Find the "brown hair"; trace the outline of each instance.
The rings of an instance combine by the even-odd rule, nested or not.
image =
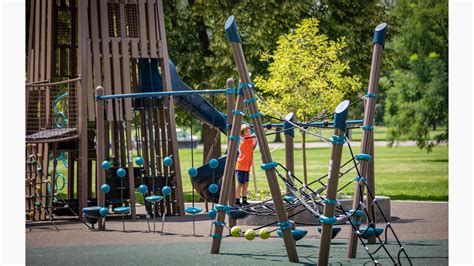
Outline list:
[[[241,127],[240,134],[243,135],[245,130],[250,129],[250,126],[246,124],[242,124]]]

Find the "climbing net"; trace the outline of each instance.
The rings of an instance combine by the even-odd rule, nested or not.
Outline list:
[[[261,230],[259,234],[261,238],[265,239],[269,233],[277,231],[281,237],[281,231],[290,228],[292,223],[301,225],[340,224],[347,224],[352,227],[369,257],[375,264],[379,264],[375,257],[379,253],[384,251],[393,264],[400,265],[404,258],[411,266],[411,260],[389,221],[383,212],[379,203],[368,185],[366,178],[362,177],[359,170],[359,161],[371,159],[370,155],[364,154],[354,155],[352,148],[346,137],[341,136],[340,141],[347,144],[351,158],[340,166],[339,181],[355,168],[357,176],[348,180],[337,188],[338,193],[354,182],[359,186],[360,191],[366,190],[369,197],[373,199],[370,211],[364,202],[364,196],[361,192],[356,207],[352,209],[346,209],[339,200],[326,199],[323,195],[327,187],[326,180],[328,173],[307,184],[303,182],[284,166],[276,162],[271,162],[278,176],[286,186],[290,192],[283,195],[285,212],[290,212],[288,219],[306,211],[310,213],[320,223],[306,223],[294,221],[280,223],[276,221],[245,231],[245,237],[250,240],[254,238],[254,230]],[[242,212],[250,215],[265,216],[276,215],[276,211],[270,199],[261,202],[241,207]],[[314,132],[303,126],[287,120],[277,112],[261,97],[254,91],[256,95],[277,117],[267,116],[291,124],[291,128],[285,130],[297,128],[330,144],[332,140]],[[335,216],[327,217],[322,214],[322,210],[326,204],[336,205]],[[383,219],[384,227],[375,227],[375,207]],[[291,230],[296,241],[303,238],[306,233],[299,230]],[[228,212],[232,211],[230,206],[217,205],[216,209]],[[362,224],[358,221],[365,216],[367,221],[367,227],[358,227]],[[239,228],[231,228],[231,235],[236,236],[240,235]],[[394,256],[388,246],[398,246],[398,252]],[[278,224],[276,229],[263,231],[266,227]],[[369,240],[372,236],[376,238],[376,243],[369,246]],[[224,222],[213,221],[213,224],[220,223],[219,225],[225,226]],[[318,116],[319,119],[328,117],[332,114]],[[389,232],[396,242],[389,241]],[[352,105],[364,99],[363,97],[355,101]],[[285,176],[290,176],[293,181],[289,181]],[[338,228],[333,228],[333,237],[335,236],[334,230]],[[383,238],[380,236],[385,232]]]

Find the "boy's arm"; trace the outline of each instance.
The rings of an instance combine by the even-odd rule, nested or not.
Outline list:
[[[257,138],[255,134],[252,134],[253,138],[252,139],[253,148],[255,149],[257,144]]]

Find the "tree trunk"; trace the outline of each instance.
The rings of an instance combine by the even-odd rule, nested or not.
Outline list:
[[[202,134],[201,138],[204,144],[203,159],[203,163],[207,163],[208,161],[209,160],[213,158],[217,158],[221,156],[221,147],[220,142],[221,144],[220,135],[220,131],[212,128],[205,124],[203,124]],[[217,134],[217,138],[216,140],[216,136]]]
[[[274,142],[277,143],[281,143],[282,141],[281,132],[283,131],[279,128],[276,128],[276,132]]]

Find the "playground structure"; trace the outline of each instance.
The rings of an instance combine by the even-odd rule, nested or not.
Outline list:
[[[328,263],[331,238],[338,229],[333,224],[347,221],[352,227],[347,257],[354,257],[358,241],[362,242],[370,257],[374,260],[364,241],[380,244],[374,253],[385,248],[380,229],[375,226],[375,194],[373,166],[373,117],[382,50],[386,25],[382,24],[376,28],[374,40],[374,54],[368,90],[366,97],[361,154],[352,157],[351,161],[341,164],[341,154],[347,126],[359,125],[361,121],[345,121],[350,103],[344,100],[336,109],[334,123],[322,122],[294,123],[291,113],[285,117],[279,116],[280,124],[264,124],[256,102],[262,98],[256,95],[248,73],[234,17],[230,17],[226,23],[226,29],[239,73],[240,81],[236,90],[233,80],[229,80],[225,90],[194,91],[181,80],[168,56],[162,3],[158,0],[119,1],[37,1],[30,2],[30,25],[28,51],[26,95],[27,110],[26,163],[26,211],[28,220],[50,220],[54,225],[54,217],[63,210],[70,215],[83,217],[93,224],[98,221],[100,230],[105,230],[105,217],[111,212],[119,216],[136,218],[135,203],[135,189],[143,194],[149,217],[162,216],[162,232],[166,215],[196,214],[202,210],[194,206],[194,189],[210,202],[219,203],[209,212],[210,218],[214,215],[211,253],[219,253],[226,215],[230,216],[229,225],[233,235],[241,235],[233,220],[245,215],[262,213],[259,208],[264,209],[265,215],[277,215],[278,235],[283,238],[290,262],[298,262],[295,240],[301,239],[307,233],[298,230],[288,218],[298,214],[297,206],[310,212],[322,222],[319,262],[322,266]],[[204,123],[228,135],[228,156],[206,159],[209,163],[196,168],[192,165],[188,172],[193,184],[193,207],[185,209],[177,143],[174,108],[176,104]],[[244,113],[244,107],[248,110],[258,140],[266,174],[272,196],[271,206],[265,203],[236,209],[232,207],[235,185],[233,176],[239,140],[239,129]],[[293,132],[296,127],[307,133],[306,127],[331,127],[335,128],[333,137],[325,140],[333,144],[328,183],[301,181],[294,175]],[[358,170],[353,209],[344,211],[336,199],[339,178],[352,169]],[[264,127],[283,127],[285,135],[286,162],[284,166],[272,160]],[[205,94],[225,93],[227,97],[227,118],[200,95]],[[386,219],[385,242],[390,228],[400,246],[398,262],[402,253],[411,261]],[[60,161],[67,170],[67,177],[57,174]],[[58,192],[67,183],[67,199],[62,199]],[[286,193],[282,198],[278,178],[286,184]],[[366,215],[367,227],[359,228],[361,214]],[[270,231],[262,227],[261,239],[269,238]],[[353,161],[355,165],[343,173],[340,168]],[[254,230],[244,233],[247,239],[254,239]],[[321,190],[310,189],[312,184],[323,185]],[[64,16],[72,23],[68,26],[64,26]],[[364,205],[363,190],[367,190],[367,199]]]

